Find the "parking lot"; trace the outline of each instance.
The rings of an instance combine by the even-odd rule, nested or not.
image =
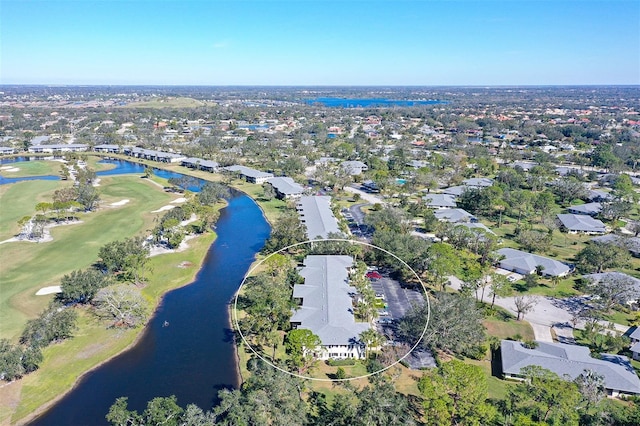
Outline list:
[[[370,280],[372,288],[377,295],[382,295],[387,305],[387,309],[381,311],[380,318],[398,319],[402,318],[413,305],[421,305],[425,303],[423,293],[410,289],[402,288],[399,282],[390,278],[387,273],[381,271],[382,278]]]

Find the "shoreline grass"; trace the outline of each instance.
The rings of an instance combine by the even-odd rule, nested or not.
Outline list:
[[[140,179],[138,175],[103,176],[101,182],[101,197],[104,201],[103,205],[125,199],[131,200],[126,205],[108,210],[91,213],[82,218],[86,222],[72,227],[51,229],[54,241],[47,243],[12,243],[0,245],[0,256],[7,256],[7,246],[20,255],[17,259],[10,254],[10,258],[20,265],[44,259],[61,251],[58,255],[69,260],[68,268],[54,272],[53,276],[43,267],[39,274],[46,275],[49,282],[73,270],[89,266],[97,257],[97,250],[103,245],[100,236],[109,235],[109,241],[130,236],[150,228],[157,214],[150,213],[176,197],[160,190],[166,183],[165,178]],[[89,313],[83,311],[76,337],[44,349],[45,360],[39,370],[18,381],[0,387],[0,424],[20,422],[26,422],[45,410],[70,390],[80,377],[134,345],[145,327],[103,336],[110,345],[96,346],[96,336],[110,331],[102,325],[95,325]],[[184,252],[159,255],[150,259],[151,272],[146,286],[142,291],[155,311],[163,295],[167,292],[191,283],[200,269],[207,252],[215,238],[215,233],[208,233],[190,241],[190,248]],[[23,291],[9,295],[14,308],[30,308],[30,313],[33,318],[45,307],[51,297],[35,298],[34,294],[43,281],[42,276],[39,281],[32,279]],[[148,161],[148,165],[213,181],[222,181],[221,175],[193,171],[180,167],[166,167]],[[268,221],[275,220],[286,205],[284,201],[264,202],[256,200]],[[233,181],[230,186],[253,197],[262,192],[262,186]],[[4,326],[0,333],[10,334],[15,338],[28,316],[23,316],[21,321],[14,321],[12,333],[5,333]],[[9,188],[18,184],[12,184],[0,189],[0,198],[12,193]],[[50,187],[45,188],[51,193],[62,181],[49,181]],[[34,207],[33,198],[27,198],[28,202],[23,202],[23,210]],[[94,239],[82,240],[75,229],[84,229],[79,234],[86,237],[97,233]],[[16,268],[9,268],[15,279],[26,279],[16,272]],[[67,251],[72,247],[73,241],[84,241],[74,247],[82,252]],[[127,185],[145,189],[133,193]],[[115,214],[118,227],[114,227],[114,217],[104,212]],[[18,213],[14,213],[5,222],[10,223]],[[4,277],[4,267],[0,264],[0,273]],[[120,218],[115,212],[127,212]],[[0,297],[0,309],[5,294]],[[177,266],[186,264],[191,265],[187,268]],[[47,194],[40,194],[45,202]],[[110,225],[105,229],[105,218]],[[82,362],[75,360],[80,355]],[[157,191],[149,191],[150,186]]]

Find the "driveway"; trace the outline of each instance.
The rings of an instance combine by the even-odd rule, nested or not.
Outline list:
[[[536,340],[545,341],[549,342],[553,341],[551,331],[553,329],[560,342],[567,343],[575,342],[573,339],[573,318],[578,313],[589,303],[589,296],[575,296],[561,299],[541,296],[536,297],[537,302],[531,311],[525,314],[524,319],[530,323],[533,329],[534,335]],[[508,297],[504,298],[496,297],[495,304],[503,308],[517,316],[517,311],[515,307],[515,297]],[[457,277],[452,276],[448,278],[452,288],[459,290],[462,283]],[[620,324],[614,324],[615,329],[623,334],[630,328]],[[491,299],[491,292],[488,288],[485,292],[484,302],[490,303]],[[581,329],[584,325],[584,321],[577,321],[576,328]],[[602,324],[609,325],[608,321]]]
[[[365,215],[363,211],[362,212],[362,207],[369,205],[368,203],[359,203],[361,204],[356,204],[349,207],[348,210],[351,214],[355,223],[359,225],[365,224],[364,223],[364,219]]]
[[[360,194],[361,198],[369,203],[374,204],[378,203],[381,204],[385,204],[382,198],[375,195],[362,190],[359,185],[353,184],[354,185],[344,187],[345,191],[355,194]]]

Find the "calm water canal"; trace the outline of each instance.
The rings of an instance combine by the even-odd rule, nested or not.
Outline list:
[[[227,207],[222,210],[216,228],[218,236],[209,251],[196,280],[190,285],[167,293],[137,344],[132,348],[85,376],[74,389],[48,411],[33,421],[31,425],[96,425],[107,424],[105,416],[114,400],[121,396],[129,397],[129,408],[143,411],[147,401],[157,396],[176,395],[181,407],[193,402],[206,410],[217,402],[217,392],[223,387],[238,387],[236,358],[229,324],[228,305],[254,258],[268,237],[270,229],[256,203],[244,194],[234,193]],[[166,320],[170,325],[164,326]]]

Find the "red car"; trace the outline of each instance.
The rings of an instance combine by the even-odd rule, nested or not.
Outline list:
[[[378,279],[382,278],[382,275],[379,273],[375,271],[371,271],[366,274],[366,276],[367,278],[372,279]]]

